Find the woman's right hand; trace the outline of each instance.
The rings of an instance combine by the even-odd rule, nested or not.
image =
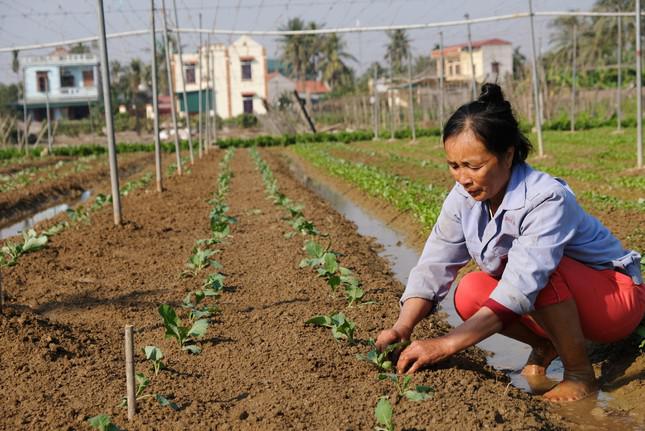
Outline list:
[[[412,330],[411,328],[398,327],[395,325],[394,327],[381,331],[378,336],[376,342],[376,346],[379,351],[383,351],[387,346],[403,341],[409,341]]]

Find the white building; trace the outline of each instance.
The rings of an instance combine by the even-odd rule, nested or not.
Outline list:
[[[183,59],[189,112],[196,114],[199,110],[199,89],[202,88],[202,106],[206,108],[207,98],[212,97],[214,87],[214,97],[217,115],[226,119],[245,113],[262,114],[266,113],[263,101],[268,99],[267,72],[267,61],[265,48],[247,36],[243,36],[227,47],[223,44],[215,44],[201,47],[198,53],[183,54]],[[172,68],[175,91],[178,97],[178,112],[183,113],[184,109],[183,95],[184,87],[181,71],[179,67],[179,55],[174,55]],[[210,65],[207,63],[210,56]],[[208,71],[213,79],[209,78]]]
[[[475,77],[477,82],[494,81],[498,78],[503,78],[508,74],[512,74],[513,68],[513,51],[511,42],[495,38],[486,40],[472,41],[473,60]],[[443,49],[444,61],[444,74],[446,81],[469,81],[473,75],[473,69],[471,65],[471,59],[467,42],[462,44],[447,46]],[[441,50],[432,50],[432,58],[439,60],[441,56]],[[440,76],[440,61],[437,61],[437,76]]]

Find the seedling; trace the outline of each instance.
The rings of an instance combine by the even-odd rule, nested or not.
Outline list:
[[[184,298],[182,303],[182,307],[190,309],[189,315],[189,319],[194,320],[205,318],[210,318],[221,310],[215,305],[198,308],[198,306],[206,296],[218,296],[219,293],[211,289],[206,290],[197,290],[197,291],[188,293]],[[194,294],[195,298],[194,303],[191,301]]]
[[[138,401],[148,398],[154,398],[161,406],[168,407],[176,411],[180,409],[177,404],[169,400],[164,396],[156,393],[152,394],[143,394],[145,390],[149,385],[150,381],[145,374],[141,373],[136,373],[135,378],[137,385],[135,397],[137,402]],[[127,405],[127,397],[123,397],[120,406],[125,408]]]
[[[24,254],[42,249],[48,243],[48,237],[45,235],[38,235],[34,229],[29,229],[27,232],[23,231],[23,244],[15,244],[8,242],[2,247],[0,249],[0,266],[13,266],[17,263],[17,259]]]
[[[405,397],[412,401],[422,401],[431,398],[434,391],[433,387],[418,385],[413,389],[409,388],[412,376],[408,375],[400,376],[393,373],[381,373],[377,376],[379,380],[389,380],[395,383],[399,397]]]
[[[299,266],[301,268],[308,267],[315,268],[323,264],[326,254],[330,254],[336,257],[337,253],[329,249],[330,244],[325,248],[318,243],[312,240],[308,240],[303,247],[303,249],[306,253],[307,257],[301,260]]]
[[[96,196],[96,197],[94,202],[91,207],[91,210],[95,211],[102,208],[104,206],[108,203],[112,202],[112,198],[111,195],[106,195],[101,193]]]
[[[209,266],[220,270],[221,266],[216,260],[209,258],[213,255],[218,251],[216,250],[201,249],[196,246],[193,250],[193,254],[190,256],[186,265],[188,269],[182,272],[182,276],[192,277],[196,275],[200,271],[204,269]]]
[[[162,360],[164,356],[162,352],[158,347],[154,346],[145,346],[143,349],[146,359],[152,363],[152,369],[155,375],[158,375],[159,371],[165,368],[165,365]]]
[[[332,334],[336,340],[345,339],[352,345],[354,342],[355,323],[348,319],[346,317],[343,313],[338,313],[333,315],[318,315],[306,321],[306,324],[311,324],[324,327],[331,328]]]
[[[227,226],[221,230],[223,231],[211,231],[211,237],[207,239],[196,240],[197,246],[203,246],[201,245],[209,246],[221,243],[230,233],[230,228],[227,224]]]
[[[116,425],[111,422],[111,417],[105,414],[101,414],[96,416],[92,417],[87,420],[88,423],[91,427],[100,431],[122,431]]]
[[[376,366],[379,371],[388,372],[393,368],[391,354],[396,351],[404,348],[410,344],[409,340],[389,345],[381,352],[376,348],[374,340],[370,339],[368,342],[372,348],[366,355],[362,354],[358,354],[357,357],[360,360],[366,361]]]
[[[645,326],[642,324],[638,326],[635,331],[641,338],[639,346],[639,349],[643,350],[645,347]]]
[[[48,238],[52,236],[56,235],[62,231],[67,227],[69,226],[69,225],[67,221],[62,221],[58,223],[43,231],[42,234],[48,237]]]
[[[89,215],[87,211],[83,205],[79,205],[76,209],[67,209],[66,212],[68,216],[72,222],[81,222],[79,221],[89,222]]]
[[[207,330],[209,324],[207,319],[201,319],[194,322],[190,327],[184,326],[172,307],[166,304],[162,304],[159,308],[159,312],[163,319],[165,330],[165,338],[175,338],[182,349],[194,354],[198,354],[202,351],[198,346],[191,344],[195,338],[200,338],[204,336]]]
[[[320,233],[315,227],[313,223],[302,216],[298,216],[287,222],[292,226],[295,231],[299,232],[303,235],[311,235],[309,236],[319,235]]]
[[[375,417],[378,425],[375,428],[376,431],[394,431],[395,428],[393,418],[393,411],[392,406],[387,397],[383,395],[379,400],[375,409]]]
[[[219,295],[222,291],[224,287],[224,275],[217,273],[209,274],[206,278],[201,288],[205,291],[212,291],[213,294],[207,294],[207,296],[215,296]]]

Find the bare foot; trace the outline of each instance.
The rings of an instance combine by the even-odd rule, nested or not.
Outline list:
[[[553,345],[549,340],[545,340],[543,345],[534,347],[528,359],[526,364],[521,373],[523,375],[527,376],[544,375],[546,374],[546,370],[550,364],[558,355],[556,350]]]
[[[598,391],[598,387],[595,378],[591,381],[585,380],[568,380],[566,379],[544,394],[543,396],[545,400],[553,402],[565,402],[578,401],[591,395]]]

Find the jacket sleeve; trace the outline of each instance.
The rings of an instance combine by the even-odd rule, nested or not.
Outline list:
[[[500,281],[490,296],[491,300],[517,315],[522,315],[534,310],[534,303],[540,291],[544,288],[563,257],[565,245],[575,234],[579,221],[579,213],[575,197],[562,188],[548,193],[532,202],[533,207],[526,215],[521,223],[519,237],[514,240],[508,252],[508,260]]]
[[[401,306],[407,299],[416,297],[433,300],[435,305],[445,297],[460,268],[464,266],[471,259],[467,249],[460,217],[461,208],[466,198],[460,195],[455,186],[445,200],[438,218],[426,243],[422,254],[416,266],[411,270],[405,290],[400,300]]]

